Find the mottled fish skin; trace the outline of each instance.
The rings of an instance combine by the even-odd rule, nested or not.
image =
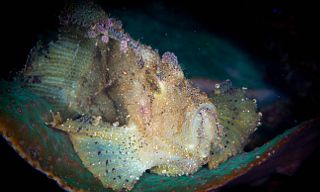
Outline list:
[[[208,166],[210,169],[215,168],[220,164],[225,161],[232,156],[236,155],[243,151],[244,146],[248,143],[250,135],[255,131],[260,123],[260,121],[262,114],[256,111],[256,99],[249,99],[246,95],[246,88],[238,89],[231,88],[227,83],[227,88],[221,86],[225,84],[225,82],[223,82],[218,89],[217,88],[210,99],[215,104],[217,111],[217,115],[219,120],[219,124],[223,127],[224,132],[218,147],[212,147],[211,152],[210,159],[208,163]]]
[[[244,102],[234,102],[234,99],[245,99],[244,92],[236,90],[229,90],[221,94],[217,94],[211,98],[192,86],[190,82],[185,78],[174,53],[166,52],[160,57],[155,50],[132,39],[121,27],[120,22],[106,16],[105,12],[93,3],[72,4],[61,17],[62,26],[57,40],[48,44],[48,49],[34,54],[30,61],[30,65],[22,72],[22,77],[25,87],[44,98],[53,105],[52,113],[53,118],[46,120],[51,126],[68,134],[75,150],[84,164],[93,175],[100,180],[105,187],[117,190],[130,190],[145,171],[149,169],[154,173],[170,176],[175,176],[192,174],[205,164],[209,163],[209,168],[213,168],[242,150],[243,146],[259,121],[255,103],[246,99]],[[35,76],[38,81],[27,81]]]

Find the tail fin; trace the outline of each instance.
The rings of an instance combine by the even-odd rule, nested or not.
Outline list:
[[[60,21],[62,25],[56,40],[44,45],[33,51],[28,59],[28,65],[24,71],[23,69],[21,78],[28,89],[44,98],[54,107],[52,110],[61,114],[63,118],[72,116],[83,113],[93,115],[97,115],[104,114],[105,120],[113,120],[115,117],[115,111],[113,107],[113,103],[102,93],[108,83],[107,70],[107,46],[100,41],[99,37],[89,37],[88,32],[94,23],[108,18],[104,10],[89,0],[77,1],[72,0],[66,7],[64,12],[60,15]],[[101,104],[94,107],[88,108],[87,106],[97,103]]]
[[[91,49],[93,45],[88,42],[82,42],[76,37],[71,35],[65,36],[57,41],[49,43],[47,52],[42,50],[35,54],[31,64],[23,73],[24,83],[26,83],[27,88],[44,97],[51,103],[57,106],[57,110],[63,111],[64,107],[69,105],[72,97],[72,94],[79,83],[79,76],[88,63],[92,63],[93,57]]]

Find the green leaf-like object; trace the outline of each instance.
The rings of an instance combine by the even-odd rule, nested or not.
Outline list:
[[[32,165],[57,181],[63,188],[75,191],[112,191],[107,189],[87,170],[74,150],[68,136],[64,132],[48,127],[45,120],[49,114],[51,107],[45,100],[23,88],[17,83],[2,81],[0,85],[0,132],[11,144],[14,149]],[[188,176],[170,177],[162,176],[150,173],[144,173],[132,191],[193,191],[197,190],[204,191],[217,188],[242,175],[266,161],[279,149],[290,140],[291,136],[299,132],[304,126],[299,126],[285,132],[261,147],[251,152],[240,154],[230,159],[222,164],[216,169],[210,170],[204,167],[194,174]]]

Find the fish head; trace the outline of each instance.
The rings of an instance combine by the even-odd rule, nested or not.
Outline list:
[[[127,118],[124,124],[131,125],[132,122],[139,132],[147,141],[151,147],[148,151],[148,155],[141,156],[153,156],[154,166],[153,171],[160,174],[171,175],[190,174],[194,172],[201,166],[208,162],[210,154],[210,149],[219,142],[222,130],[218,123],[216,109],[205,93],[194,87],[185,77],[176,57],[173,53],[166,52],[160,57],[157,52],[145,46],[141,46],[139,50],[134,50],[130,49],[125,55],[119,55],[118,59],[114,57],[111,63],[117,63],[114,71],[118,71],[123,65],[117,61],[125,59],[127,64],[133,63],[129,68],[125,65],[118,74],[122,77],[117,79],[117,99],[121,102]],[[134,56],[140,55],[141,60],[133,62],[130,58]],[[142,67],[139,63],[143,63]],[[119,50],[113,47],[114,50]]]

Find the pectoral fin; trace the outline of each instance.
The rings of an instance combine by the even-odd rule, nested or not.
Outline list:
[[[260,117],[259,113],[257,112],[256,105],[255,101],[247,98],[245,94],[245,90],[241,89],[230,89],[222,93],[216,94],[211,98],[217,109],[217,113],[219,122],[223,127],[224,132],[223,134],[221,143],[219,147],[212,147],[212,153],[211,158],[209,162],[209,168],[213,168],[217,167],[220,163],[226,161],[230,157],[242,151],[245,144],[246,144],[251,133],[253,133],[259,123]]]
[[[86,122],[75,120],[69,120],[57,128],[67,132],[68,132],[74,148],[76,152],[79,156],[83,163],[93,175],[99,179],[105,187],[118,191],[125,189],[128,190],[132,189],[135,183],[144,172],[152,166],[141,157],[141,150],[144,146],[143,141],[138,135],[135,130],[135,127],[114,127],[106,123],[100,123],[94,126],[88,122]]]

